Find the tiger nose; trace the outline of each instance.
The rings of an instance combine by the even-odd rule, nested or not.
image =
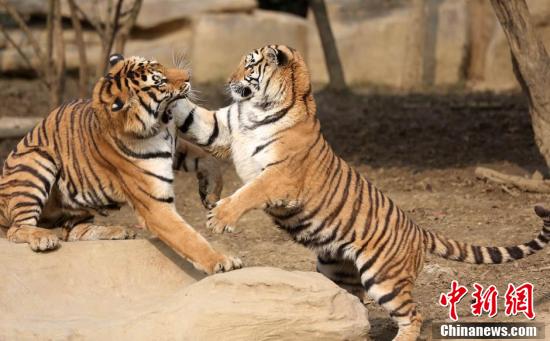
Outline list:
[[[190,76],[188,72],[184,70],[178,69],[168,69],[166,73],[166,76],[169,82],[176,84],[178,86],[182,86],[184,82],[185,83],[190,81]]]

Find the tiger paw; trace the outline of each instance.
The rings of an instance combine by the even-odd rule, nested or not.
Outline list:
[[[108,234],[105,239],[116,240],[136,239],[136,231],[133,229],[128,227],[122,226],[110,226],[110,230],[112,230]]]
[[[228,256],[224,256],[222,260],[215,264],[211,273],[213,274],[216,273],[220,273],[238,269],[242,268],[243,264],[242,262],[239,258],[235,257]]]
[[[227,232],[230,233],[234,231],[234,226],[238,217],[234,215],[235,210],[231,208],[229,204],[230,202],[229,198],[218,201],[215,205],[215,207],[210,210],[207,216],[207,228],[215,233],[223,233]]]
[[[209,178],[208,176],[204,176],[201,172],[197,175],[199,182],[199,193],[201,201],[204,207],[210,210],[216,206],[216,202],[220,200],[220,195],[222,186],[220,182],[214,180]]]
[[[234,227],[231,225],[227,224],[222,221],[217,219],[215,213],[213,213],[213,212],[215,208],[209,212],[207,218],[207,222],[206,224],[208,229],[215,233],[221,234],[224,233],[231,233],[234,231]]]
[[[221,193],[223,186],[223,181],[219,163],[212,157],[209,156],[201,159],[200,169],[197,172],[197,176],[199,184],[199,193],[203,206],[209,210],[215,207],[216,203],[220,200]]]
[[[57,235],[51,231],[45,230],[39,229],[41,230],[34,231],[30,237],[28,242],[31,249],[36,252],[46,251],[55,249],[60,246],[60,241]]]

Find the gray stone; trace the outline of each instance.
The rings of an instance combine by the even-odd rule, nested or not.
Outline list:
[[[251,50],[269,44],[283,44],[288,45],[300,51],[303,55],[307,55],[307,27],[305,19],[292,15],[277,12],[258,10],[250,14],[215,14],[202,16],[194,23],[191,48],[191,62],[194,80],[200,82],[225,82],[237,66],[243,56]]]
[[[190,26],[181,26],[179,29],[163,35],[149,39],[140,39],[138,38],[130,40],[126,43],[125,51],[125,55],[130,56],[135,56],[135,55],[156,60],[167,67],[174,66],[174,57],[183,55],[185,60],[189,62],[189,55],[192,33]]]
[[[197,15],[208,13],[241,12],[249,12],[256,8],[257,4],[255,0],[187,0],[183,1],[179,0],[144,0],[141,11],[137,19],[136,25],[141,28],[148,29],[158,25],[171,22],[182,19],[189,20]]]
[[[445,0],[438,7],[438,28],[436,38],[435,63],[435,75],[434,84],[447,86],[457,84],[463,79],[463,65],[465,61],[468,46],[468,23],[466,1]]]

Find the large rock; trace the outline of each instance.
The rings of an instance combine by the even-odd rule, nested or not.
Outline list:
[[[192,33],[190,26],[183,25],[179,28],[163,35],[144,38],[138,38],[127,41],[125,48],[125,56],[136,55],[157,60],[157,61],[166,66],[175,66],[174,64],[175,58],[182,56],[187,63],[189,59],[190,48]]]
[[[205,278],[163,244],[155,240],[113,241],[64,243],[58,251],[40,254],[34,253],[25,245],[15,245],[0,239],[0,277],[0,340],[22,339],[173,340],[198,340],[202,341],[239,340],[364,340],[369,327],[366,310],[359,300],[338,287],[320,274],[307,272],[292,272],[271,268],[249,268]]]
[[[435,57],[435,75],[434,84],[447,86],[457,84],[463,80],[463,68],[466,57],[468,45],[468,23],[466,1],[461,1],[447,0],[439,4],[437,18],[438,23],[437,27]]]
[[[268,44],[284,44],[294,47],[305,55],[307,54],[307,27],[305,19],[292,15],[277,12],[258,10],[250,14],[220,14],[204,15],[197,19],[193,26],[191,50],[191,62],[194,80],[200,82],[224,82],[236,68],[243,55],[253,49]]]
[[[137,19],[136,25],[140,28],[147,29],[161,24],[168,23],[178,20],[185,19],[189,20],[197,15],[208,13],[241,12],[249,12],[256,8],[257,4],[255,0],[187,0],[183,1],[179,0],[144,0],[141,11]]]

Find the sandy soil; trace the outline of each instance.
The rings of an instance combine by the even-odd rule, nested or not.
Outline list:
[[[476,180],[473,168],[482,165],[516,174],[530,174],[537,169],[546,175],[546,168],[536,148],[524,100],[518,95],[477,95],[429,96],[373,95],[359,91],[355,94],[336,96],[322,92],[316,95],[320,119],[327,138],[338,152],[388,195],[422,226],[460,240],[486,245],[508,245],[527,241],[538,233],[541,224],[532,209],[535,203],[550,203],[546,195],[506,191],[499,186]],[[417,283],[415,294],[425,321],[422,337],[430,339],[430,322],[446,320],[448,310],[437,303],[440,294],[449,290],[453,278],[471,289],[474,281],[487,286],[494,283],[503,295],[508,283],[520,284],[527,281],[535,284],[535,311],[541,316],[550,313],[550,283],[547,279],[550,271],[549,249],[516,263],[494,266],[473,266],[429,257]],[[201,206],[194,177],[180,172],[176,180],[177,206],[182,215],[216,246],[242,258],[246,265],[276,266],[291,270],[314,270],[314,257],[311,252],[292,242],[288,236],[277,229],[262,212],[253,212],[242,218],[235,234],[215,235],[204,229],[206,212]],[[44,113],[47,103],[36,84],[27,80],[0,80],[0,115],[24,115]],[[375,304],[369,304],[372,337],[376,340],[390,340],[397,330],[384,310]],[[227,102],[220,87],[199,87],[201,97],[210,108]],[[225,164],[225,196],[239,188],[240,183],[231,165]],[[113,223],[134,223],[131,211],[125,208],[106,219]],[[459,315],[466,320],[478,321],[487,319],[473,318],[469,312],[469,302],[467,298],[459,304]],[[0,158],[4,157],[16,141],[0,141]],[[499,319],[508,320],[501,314]]]

